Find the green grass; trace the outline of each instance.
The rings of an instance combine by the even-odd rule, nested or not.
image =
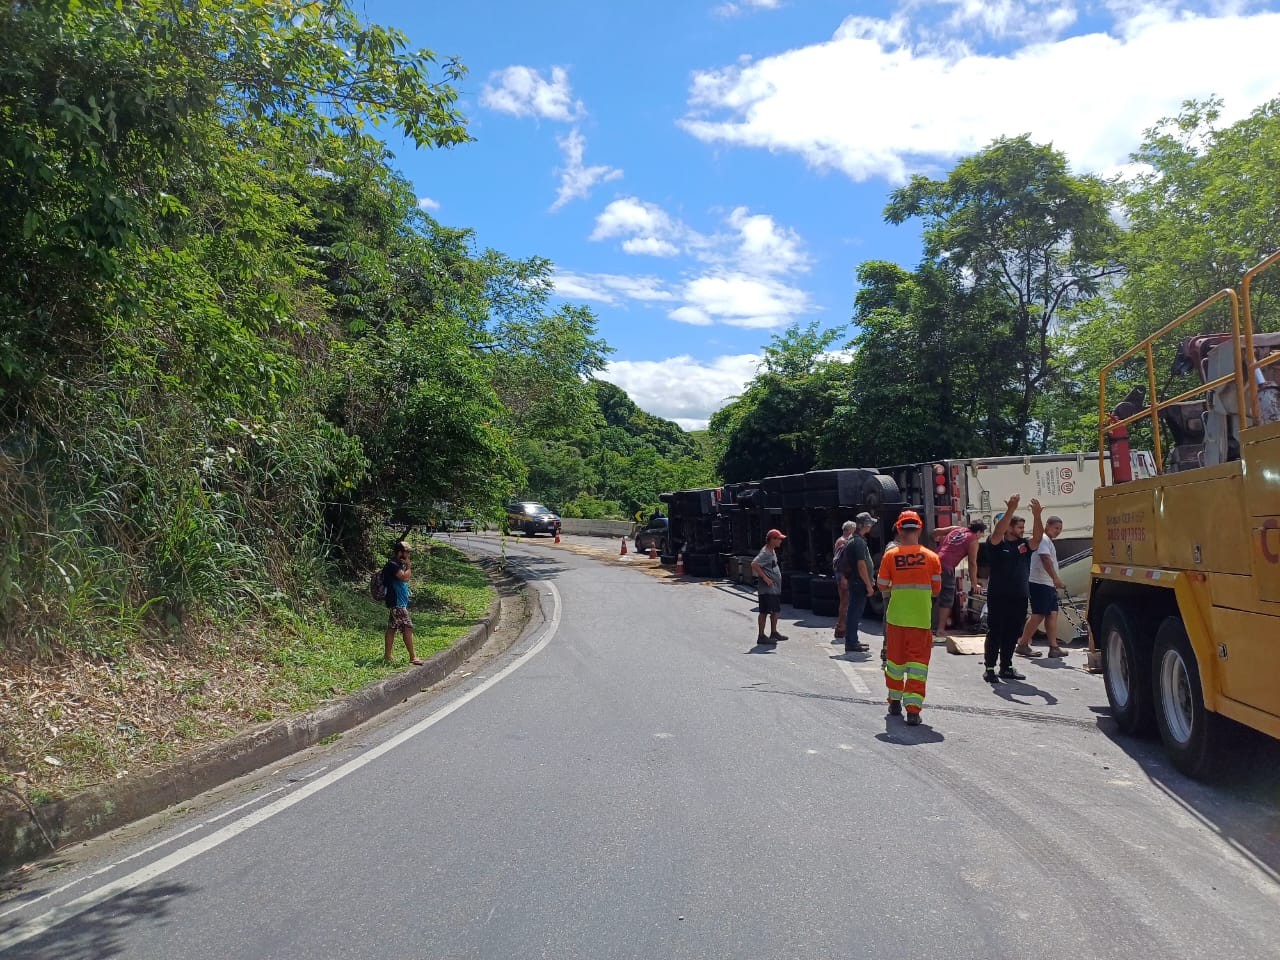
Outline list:
[[[402,638],[397,635],[391,665],[383,663],[383,640],[387,619],[386,607],[368,597],[367,583],[358,583],[333,592],[325,615],[287,618],[281,625],[280,642],[272,657],[279,669],[272,696],[293,710],[306,709],[335,696],[342,695],[403,670],[408,660]],[[431,541],[414,542],[416,561],[412,586],[411,615],[414,623],[415,653],[424,660],[455,643],[487,612],[495,592],[484,573],[453,548]]]

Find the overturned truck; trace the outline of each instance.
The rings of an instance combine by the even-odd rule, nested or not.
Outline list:
[[[1064,557],[1089,546],[1093,518],[1092,493],[1099,484],[1098,453],[1075,453],[1017,457],[948,459],[888,467],[826,469],[764,478],[758,481],[662,494],[670,518],[663,563],[673,564],[682,558],[687,576],[725,577],[747,585],[752,583],[751,563],[770,528],[779,528],[788,535],[783,548],[783,603],[833,617],[838,608],[838,590],[831,569],[833,545],[844,522],[866,511],[878,520],[867,540],[876,563],[893,536],[895,520],[907,508],[921,513],[927,532],[980,519],[992,527],[1009,495],[1040,498],[1047,512],[1065,521],[1059,552]],[[1152,476],[1155,466],[1148,453],[1133,453],[1134,476]],[[970,586],[980,572],[963,570],[956,604],[964,611]],[[869,613],[879,616],[882,602],[878,594],[869,601]]]

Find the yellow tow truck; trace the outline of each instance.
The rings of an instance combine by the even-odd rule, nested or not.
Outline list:
[[[1280,334],[1256,331],[1252,308],[1255,280],[1280,261],[1279,251],[1245,273],[1238,289],[1222,289],[1104,367],[1100,376],[1099,464],[1109,454],[1113,467],[1110,484],[1104,471],[1094,498],[1093,560],[1088,619],[1101,650],[1101,666],[1112,715],[1124,732],[1135,734],[1157,729],[1174,764],[1189,776],[1209,776],[1232,738],[1232,721],[1280,739]],[[1178,349],[1172,373],[1197,376],[1200,384],[1165,400],[1157,399],[1156,350],[1159,342],[1210,310],[1232,316],[1230,333],[1188,336]],[[1128,479],[1128,430],[1149,426],[1158,474],[1152,478]],[[1108,378],[1141,371],[1145,360],[1145,378],[1113,410],[1107,410]]]

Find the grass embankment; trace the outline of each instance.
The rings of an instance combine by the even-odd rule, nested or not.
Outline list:
[[[123,656],[108,663],[65,652],[55,658],[31,661],[0,652],[0,788],[0,810],[17,802],[13,791],[36,805],[172,761],[196,747],[230,737],[248,727],[305,710],[405,669],[407,659],[402,640],[397,636],[393,665],[382,663],[386,608],[370,599],[366,582],[334,589],[323,604],[300,612],[273,610],[261,622],[230,628],[211,627],[133,645]],[[424,659],[456,642],[484,615],[495,594],[483,571],[454,549],[432,541],[417,541],[412,613],[417,654]]]

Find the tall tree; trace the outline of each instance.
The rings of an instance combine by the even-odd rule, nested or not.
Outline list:
[[[1065,312],[1080,300],[1094,296],[1105,279],[1119,271],[1114,259],[1118,230],[1108,210],[1109,189],[1099,178],[1070,174],[1064,154],[1048,145],[1037,145],[1026,136],[998,139],[985,149],[961,161],[943,181],[918,176],[893,193],[884,215],[893,224],[920,217],[924,224],[925,256],[972,280],[973,286],[990,290],[1002,297],[1012,322],[1003,367],[1021,390],[1014,417],[1020,438],[1018,451],[1042,449],[1047,439],[1045,424],[1032,431],[1032,418],[1039,393],[1052,385],[1055,373],[1053,334]]]

